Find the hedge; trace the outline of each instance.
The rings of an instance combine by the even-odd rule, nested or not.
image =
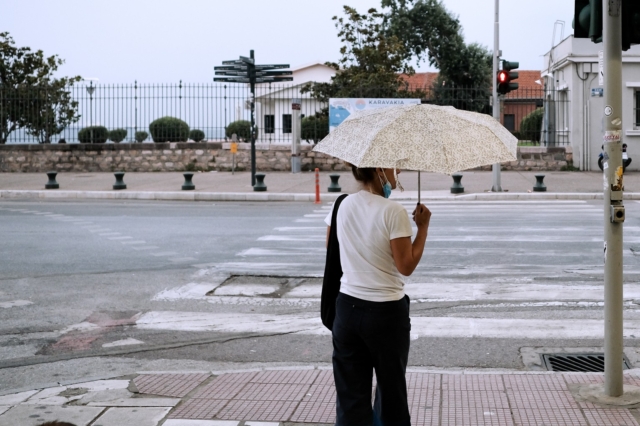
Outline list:
[[[166,116],[155,120],[149,125],[149,130],[151,134],[153,141],[157,143],[162,142],[174,142],[187,141],[189,134],[189,127],[187,123],[175,117]]]

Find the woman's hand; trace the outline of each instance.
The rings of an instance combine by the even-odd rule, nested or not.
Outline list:
[[[414,210],[412,214],[413,214],[413,219],[419,229],[421,228],[428,229],[430,221],[431,216],[431,212],[426,206],[422,204],[418,204]]]

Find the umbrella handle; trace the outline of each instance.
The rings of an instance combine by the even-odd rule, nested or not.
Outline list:
[[[420,205],[421,201],[421,173],[422,172],[418,171],[418,201],[417,205]]]

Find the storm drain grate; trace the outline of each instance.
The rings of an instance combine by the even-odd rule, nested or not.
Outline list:
[[[577,353],[572,354],[542,354],[543,361],[548,371],[569,372],[604,372],[604,364],[605,358],[603,353]],[[630,369],[630,364],[625,355],[623,358],[623,369]]]

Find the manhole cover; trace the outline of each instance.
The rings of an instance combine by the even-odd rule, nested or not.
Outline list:
[[[575,353],[573,354],[542,354],[543,361],[548,371],[569,372],[604,372],[604,364],[605,358],[603,353]],[[623,369],[630,369],[630,364],[626,356],[623,356]]]
[[[322,283],[322,278],[314,277],[292,276],[271,276],[249,275],[233,275],[212,291],[208,292],[206,296],[239,296],[252,297],[281,298],[290,293],[295,289],[299,287],[306,288],[311,288],[320,287]],[[299,291],[299,297],[305,297],[304,291]]]

